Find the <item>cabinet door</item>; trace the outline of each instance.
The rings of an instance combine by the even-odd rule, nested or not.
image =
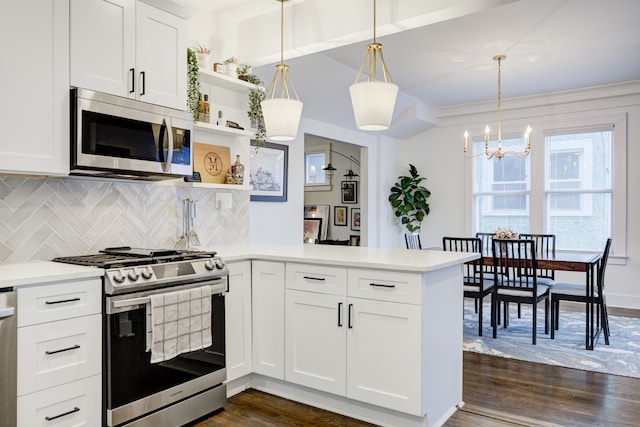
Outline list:
[[[252,347],[251,343],[252,337],[251,318],[251,265],[249,261],[234,263],[228,263],[229,273],[229,291],[225,296],[226,355],[227,381],[231,381],[251,373],[252,369]]]
[[[421,384],[423,376],[422,369],[421,306],[356,298],[349,298],[348,302],[347,373],[347,397],[383,407],[420,416],[424,415],[421,406]]]
[[[287,289],[285,304],[285,380],[320,390],[344,396],[346,391],[346,337],[345,298],[328,294],[321,294]]]
[[[252,268],[253,340],[253,372],[280,379],[284,379],[284,299],[285,277],[285,266],[283,262],[252,261]]]
[[[178,17],[139,1],[136,10],[136,33],[137,45],[136,56],[137,76],[136,89],[137,97],[143,101],[166,106],[186,111],[187,71],[186,21]]]
[[[0,24],[3,34],[0,38],[0,50],[3,58],[2,77],[0,81],[0,114],[2,125],[2,137],[0,141],[0,172],[57,175],[66,175],[69,171],[69,11],[68,0],[26,0],[13,2],[3,2]]]
[[[134,97],[135,66],[135,0],[71,0],[70,21],[71,41],[70,82],[72,87],[80,87],[121,96]]]

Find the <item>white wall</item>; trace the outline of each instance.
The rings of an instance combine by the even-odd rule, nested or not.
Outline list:
[[[626,258],[611,256],[607,271],[608,305],[620,307],[640,308],[640,288],[637,284],[637,279],[640,275],[640,222],[636,220],[640,215],[640,169],[635,165],[640,158],[640,82],[553,95],[547,95],[514,100],[503,100],[503,127],[523,128],[529,122],[535,130],[535,122],[543,117],[584,114],[595,117],[599,114],[627,113],[627,241],[626,248],[619,247],[618,253],[626,249]],[[479,107],[462,106],[457,109],[442,110],[439,126],[401,144],[398,173],[402,173],[409,163],[415,164],[422,176],[427,177],[426,185],[432,192],[430,199],[431,212],[423,223],[422,232],[423,246],[441,246],[441,238],[446,235],[467,235],[471,233],[470,224],[465,222],[465,211],[471,208],[465,194],[465,175],[470,165],[462,154],[463,142],[462,135],[465,129],[482,129],[486,123],[496,123],[495,104],[489,103]],[[381,240],[387,242],[397,240],[397,233],[392,226],[382,230]],[[566,273],[560,276],[560,280],[580,281],[584,277],[575,273]],[[510,110],[504,108],[515,104],[518,108]]]

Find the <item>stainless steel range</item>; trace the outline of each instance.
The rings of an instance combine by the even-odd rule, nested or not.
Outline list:
[[[105,411],[104,424],[108,426],[171,427],[183,425],[221,408],[226,402],[225,331],[224,295],[228,288],[228,269],[215,252],[176,250],[154,250],[123,247],[106,249],[95,255],[55,258],[54,261],[104,268],[104,381]]]

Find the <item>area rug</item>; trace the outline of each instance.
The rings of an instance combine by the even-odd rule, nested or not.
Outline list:
[[[537,344],[532,346],[531,316],[532,310],[530,305],[522,305],[522,317],[518,319],[515,304],[511,304],[510,319],[509,325],[506,329],[499,325],[496,339],[492,338],[492,329],[490,325],[490,303],[483,305],[483,337],[478,337],[478,325],[473,300],[465,299],[464,316],[463,350],[468,351],[547,364],[624,376],[640,378],[640,319],[615,316],[609,316],[611,334],[609,346],[605,345],[602,333],[593,351],[585,349],[585,312],[560,311],[560,328],[556,333],[552,341],[549,335],[544,335],[544,308],[538,308],[537,337]]]

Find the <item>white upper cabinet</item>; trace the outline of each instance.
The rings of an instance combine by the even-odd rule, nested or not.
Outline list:
[[[66,175],[69,171],[69,15],[68,0],[31,0],[13,2],[4,6],[0,18],[3,35],[0,39],[0,50],[4,59],[0,81],[0,114],[2,126],[2,137],[0,141],[0,173],[47,175]]]
[[[71,0],[70,85],[126,97],[182,110],[186,109],[187,68],[186,59],[186,20],[140,1],[132,0]]]

